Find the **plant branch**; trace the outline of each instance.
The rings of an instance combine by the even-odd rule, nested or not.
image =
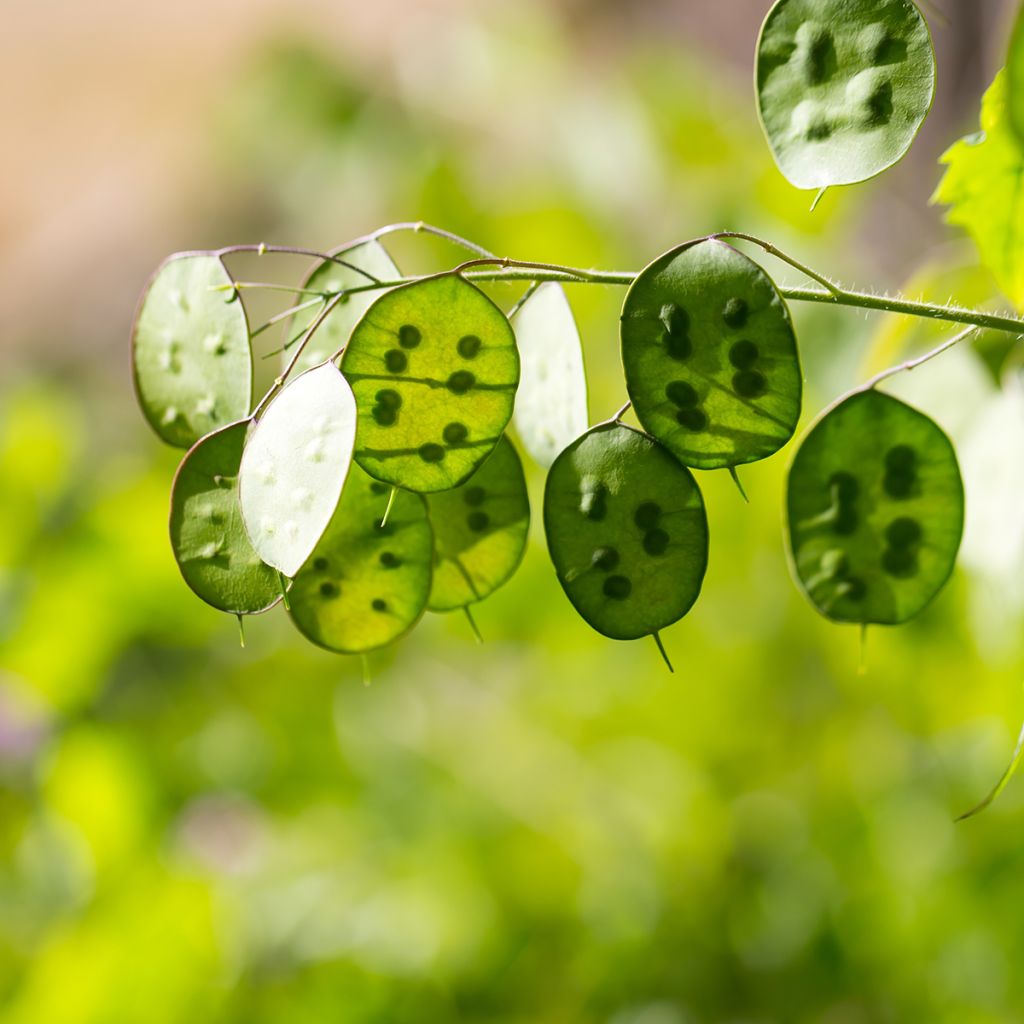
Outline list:
[[[271,317],[265,322],[250,332],[250,337],[256,337],[282,320],[286,319],[308,308],[325,302],[331,295],[325,295],[318,293],[320,297],[306,301],[288,308]]]
[[[838,300],[844,293],[842,289],[827,278],[780,250],[773,244],[756,236],[741,232],[720,232],[709,236],[710,240],[731,239],[736,239],[748,241],[760,247],[767,253],[784,262],[824,287]]]
[[[405,231],[428,234],[442,239],[484,258],[494,258],[494,253],[465,238],[447,230],[426,223],[422,221],[415,222],[400,222],[384,226],[367,235],[348,244],[339,252],[343,252],[370,241],[374,241],[389,234]]]
[[[976,326],[972,326],[961,331],[926,353],[880,372],[860,386],[855,390],[860,391],[872,389],[884,381],[901,372],[909,372],[940,355],[976,334],[981,329]]]
[[[276,245],[269,245],[265,243],[243,244],[224,247],[215,251],[214,255],[220,257],[236,253],[254,253],[261,255],[268,253],[305,256],[336,263],[359,274],[371,282],[378,282],[379,278],[364,269],[337,256],[306,248]]]
[[[822,290],[807,288],[781,288],[780,293],[789,300],[832,304],[883,312],[888,312],[953,323],[960,323],[1024,336],[1024,320],[1017,317],[986,313],[982,311],[954,306],[921,302],[863,292],[841,289],[838,295]]]
[[[1024,319],[955,306],[922,302],[852,290],[830,283],[830,289],[783,287],[778,290],[785,299],[900,314],[1000,331],[1020,336],[1024,334]],[[448,273],[458,273],[471,282],[533,281],[628,286],[638,277],[636,272],[601,271],[507,259],[488,258],[466,262]],[[437,275],[403,277],[395,280],[346,288],[346,294],[389,288],[414,283]],[[473,269],[494,264],[501,265],[497,270]]]
[[[309,326],[283,371],[276,379],[253,411],[250,417],[254,421],[258,419],[259,415],[284,384],[297,363],[310,339],[329,314],[345,297],[346,292],[340,292],[328,301]]]

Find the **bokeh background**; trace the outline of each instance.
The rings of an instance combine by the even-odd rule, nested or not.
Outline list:
[[[743,473],[752,504],[743,505],[725,474],[701,474],[714,540],[703,598],[665,637],[678,671],[667,675],[652,644],[606,642],[574,617],[552,574],[538,529],[520,574],[476,613],[487,643],[477,647],[462,617],[429,616],[400,647],[360,660],[333,657],[302,643],[280,610],[249,623],[243,651],[233,622],[198,603],[178,577],[165,533],[168,490],[177,455],[160,447],[133,406],[126,349],[134,302],[152,268],[171,250],[263,241],[327,248],[390,221],[425,218],[511,256],[635,270],[672,244],[717,229],[756,231],[847,283],[998,306],[994,285],[928,202],[944,147],[976,126],[979,97],[1001,61],[1011,2],[939,0],[932,16],[942,75],[935,110],[911,157],[876,182],[828,194],[816,212],[776,172],[758,129],[750,81],[753,47],[767,0],[373,0],[12,1],[4,5],[0,55],[0,625],[0,1019],[6,1024],[290,1024],[294,1022],[606,1022],[610,1024],[988,1024],[1024,1021],[1024,782],[971,822],[953,823],[1002,773],[1024,708],[1024,540],[1012,500],[1024,487],[1007,441],[1024,417],[1013,358],[993,339],[929,365],[893,388],[930,411],[959,441],[970,505],[962,567],[939,601],[907,628],[871,631],[862,674],[857,633],[822,621],[789,582],[779,519],[787,451]],[[895,319],[807,307],[796,312],[808,379],[808,416],[864,376],[941,335]],[[617,353],[618,291],[578,287],[570,293],[586,343],[593,421],[609,416],[624,399]],[[429,269],[461,256],[421,237],[401,237],[392,248],[403,267]],[[306,266],[282,256],[272,272],[296,281]]]

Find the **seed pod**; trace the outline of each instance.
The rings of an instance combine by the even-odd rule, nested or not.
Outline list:
[[[515,401],[514,424],[525,449],[539,465],[548,469],[559,453],[588,428],[587,387],[581,344],[577,326],[563,288],[558,283],[548,282],[540,285],[523,303],[514,317],[514,327],[522,364],[522,377]]]
[[[871,178],[900,160],[910,147],[931,107],[935,84],[935,58],[928,26],[912,0],[778,0],[765,19],[757,47],[756,82],[759,113],[769,145],[782,173],[797,188],[816,189],[859,182]]]
[[[621,350],[628,392],[641,425],[686,465],[703,469],[723,468],[760,460],[774,453],[791,438],[800,415],[802,384],[798,353],[788,308],[771,279],[757,264],[722,241],[704,240],[685,244],[661,256],[640,273],[625,296],[621,324]]]
[[[298,571],[317,543],[334,513],[350,466],[355,432],[355,404],[350,388],[334,364],[327,362],[294,378],[269,404],[248,439],[241,462],[239,484],[241,513],[249,537],[262,560],[291,578]]]
[[[177,471],[171,493],[170,532],[173,553],[185,581],[200,598],[217,609],[236,614],[258,613],[267,609],[280,600],[280,585],[275,571],[264,563],[254,549],[243,526],[238,498],[238,474],[249,421],[241,421],[207,435],[189,450]]]
[[[702,496],[692,474],[672,457],[666,448],[639,431],[617,423],[597,426],[567,448],[556,460],[549,474],[544,497],[544,520],[550,555],[561,585],[579,614],[597,631],[614,639],[634,639],[653,634],[683,617],[698,597],[707,565],[708,529]]]
[[[507,437],[503,437],[478,470],[466,481],[456,488],[430,495],[426,501],[434,535],[434,569],[428,608],[434,611],[450,611],[483,600],[511,578],[523,557],[529,529],[530,511],[525,478],[519,456]]]
[[[346,297],[334,306],[321,323],[300,356],[296,369],[301,371],[317,365],[345,346],[355,325],[382,291],[367,289]],[[399,270],[384,247],[376,239],[337,253],[340,259],[368,272],[380,281],[394,280],[400,276]],[[304,289],[335,293],[347,288],[365,286],[371,279],[341,262],[325,261],[315,267],[303,285]],[[323,307],[313,306],[294,315],[285,334],[288,339],[296,339],[316,318]],[[282,355],[285,367],[291,359],[291,351],[285,351]]]
[[[214,254],[176,254],[163,263],[151,280],[139,306],[132,332],[132,365],[137,397],[146,419],[157,434],[169,445],[187,448],[212,431],[245,417],[249,413],[252,389],[252,357],[246,315],[235,291],[223,289],[234,284],[221,259]]]
[[[424,612],[431,584],[432,534],[422,496],[400,491],[396,494],[385,525],[381,526],[391,488],[353,467],[330,525],[297,575],[289,592],[289,613],[297,628],[314,643],[338,653],[360,653],[388,644],[408,631]]]
[[[395,288],[376,300],[354,330],[340,365],[355,394],[358,408],[357,462],[370,476],[421,493],[445,490],[467,479],[494,447],[510,419],[519,375],[519,359],[513,332],[504,314],[484,293],[458,275],[449,273]]]
[[[787,527],[791,566],[802,590],[821,613],[835,622],[901,624],[918,614],[936,596],[952,573],[963,530],[964,500],[961,477],[954,449],[945,434],[931,419],[897,399],[872,389],[855,393],[820,418],[803,440],[790,468],[787,489]]]

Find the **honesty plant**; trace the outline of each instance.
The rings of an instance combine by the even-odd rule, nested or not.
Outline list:
[[[916,616],[942,588],[952,571],[963,529],[964,494],[955,452],[940,428],[925,415],[876,389],[888,376],[932,358],[983,328],[1020,336],[1024,322],[1014,316],[854,291],[838,285],[767,242],[740,232],[719,233],[678,245],[637,274],[604,272],[498,257],[442,229],[417,223],[390,225],[327,253],[264,244],[173,256],[158,270],[145,292],[131,337],[135,380],[142,411],[162,441],[188,449],[171,492],[171,541],[184,578],[203,601],[238,616],[264,611],[281,599],[301,633],[324,648],[349,653],[372,650],[405,634],[425,611],[466,610],[509,580],[523,558],[530,518],[525,475],[507,428],[512,424],[524,449],[548,473],[542,519],[556,576],[576,610],[594,628],[612,639],[656,638],[690,609],[699,596],[709,553],[709,525],[695,470],[729,469],[770,457],[791,440],[802,412],[802,369],[789,301],[894,312],[967,326],[939,347],[854,389],[813,424],[796,451],[788,478],[785,528],[794,576],[814,607],[836,623],[897,624]],[[935,67],[928,26],[911,0],[779,0],[768,14],[757,46],[756,93],[766,136],[781,170],[796,187],[819,189],[865,180],[903,157],[933,102]],[[1014,232],[1016,212],[984,202],[986,183],[1024,169],[1020,90],[987,103],[988,134],[954,146],[940,197],[955,206],[951,216],[976,234]],[[611,418],[591,427],[581,344],[564,286],[594,284],[626,286],[619,333],[628,403]],[[242,296],[260,283],[234,280],[223,260],[242,251],[313,258],[294,305],[250,330]],[[432,233],[469,250],[474,257],[443,273],[403,277],[382,242],[399,229]],[[254,408],[252,338],[283,321],[286,339],[281,374]],[[785,288],[729,241],[749,242],[806,275],[809,286]],[[528,285],[513,309],[504,312],[483,289],[508,280]],[[1017,272],[1024,259],[1000,246],[996,270],[1017,299]],[[1016,31],[1009,76],[1024,77],[1024,45]],[[631,406],[643,431],[620,422]]]

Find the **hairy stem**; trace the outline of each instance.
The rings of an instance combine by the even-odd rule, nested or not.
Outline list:
[[[820,303],[874,311],[895,313],[946,322],[957,323],[1024,336],[1024,319],[949,305],[922,302],[852,290],[830,283],[829,289],[822,288],[780,287],[779,292],[785,298],[792,301]],[[521,261],[487,259],[466,263],[448,273],[456,273],[473,282],[529,281],[628,286],[637,278],[637,272],[600,271]],[[426,279],[426,277],[411,276],[370,285],[361,285],[347,289],[347,294],[394,287]],[[473,268],[497,262],[501,269],[483,270]]]
[[[857,391],[868,390],[873,388],[884,381],[901,372],[909,372],[940,355],[976,334],[980,328],[971,326],[949,338],[938,346],[921,355],[880,372],[856,389]]]

